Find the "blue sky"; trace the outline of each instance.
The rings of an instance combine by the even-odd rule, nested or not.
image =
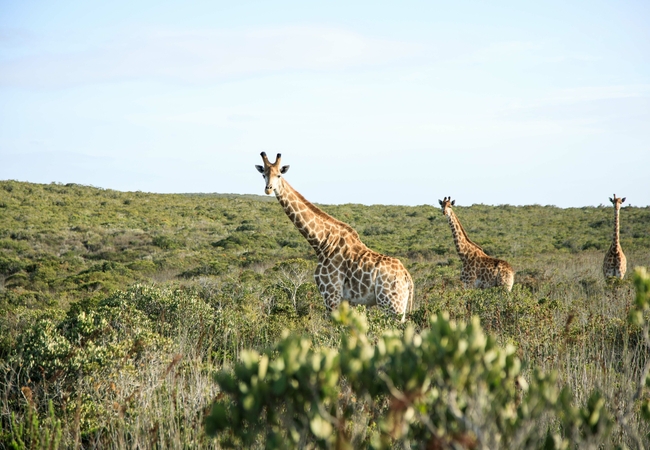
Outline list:
[[[292,166],[285,178],[311,201],[323,203],[437,204],[438,199],[450,194],[460,204],[551,204],[564,207],[605,204],[612,193],[627,197],[631,205],[650,205],[650,2],[448,2],[281,2],[117,2],[0,2],[0,179],[88,184],[105,188],[159,192],[263,193],[264,182],[253,166],[260,163],[259,152],[283,153],[283,162]]]

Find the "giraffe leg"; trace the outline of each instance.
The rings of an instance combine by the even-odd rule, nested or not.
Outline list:
[[[337,268],[327,267],[325,264],[319,263],[315,273],[315,281],[324,300],[326,309],[330,312],[337,308],[343,300],[343,281],[340,273]]]
[[[401,317],[401,321],[404,322],[407,308],[410,297],[409,287],[405,283],[401,283],[393,277],[386,279],[378,278],[375,292],[376,300],[378,306],[385,311]]]
[[[326,309],[331,313],[333,310],[337,309],[342,302],[343,298],[340,293],[336,292],[326,292],[323,296],[324,301]]]
[[[476,277],[472,275],[472,274],[471,270],[466,266],[468,265],[463,265],[463,267],[461,270],[461,282],[462,282],[465,289],[470,289],[475,288]]]
[[[331,313],[333,310],[337,309],[343,300],[342,296],[341,291],[337,286],[333,284],[329,284],[325,285],[321,284],[319,287],[320,292],[323,298],[326,309]]]
[[[464,277],[461,277],[461,280],[465,289],[470,289],[477,288],[477,284],[479,280],[477,278],[473,278],[468,276]]]

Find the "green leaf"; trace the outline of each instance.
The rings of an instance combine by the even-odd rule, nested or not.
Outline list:
[[[315,415],[310,422],[310,428],[316,437],[323,439],[325,439],[331,436],[333,428],[331,424],[326,420],[319,415]]]
[[[211,413],[205,420],[205,427],[207,435],[213,436],[220,431],[226,429],[228,425],[228,419],[227,410],[225,406],[221,403],[215,403],[212,408]]]

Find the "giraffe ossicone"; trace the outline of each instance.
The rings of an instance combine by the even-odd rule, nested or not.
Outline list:
[[[447,197],[439,201],[443,213],[448,219],[457,251],[462,262],[461,279],[465,288],[485,288],[501,286],[510,292],[514,283],[514,270],[508,262],[491,257],[485,253],[481,247],[470,240],[452,208],[455,204],[455,200],[451,200],[451,197]]]
[[[407,310],[412,310],[414,294],[414,284],[410,275],[399,259],[378,253],[370,249],[361,241],[357,232],[347,224],[332,217],[308,201],[286,181],[282,175],[288,171],[289,166],[280,166],[281,154],[277,154],[276,161],[271,163],[266,154],[262,152],[263,165],[256,165],[256,169],[262,174],[265,180],[265,193],[269,195],[274,192],[286,214],[317,254],[318,262],[314,277],[327,309],[332,312],[343,300],[355,305],[376,305],[399,316],[404,322]]]
[[[620,243],[620,211],[622,203],[624,203],[626,198],[617,198],[615,194],[608,200],[613,204],[615,212],[614,229],[612,242],[605,256],[603,264],[603,274],[606,279],[617,278],[622,280],[626,272],[627,266],[626,258],[622,250]]]

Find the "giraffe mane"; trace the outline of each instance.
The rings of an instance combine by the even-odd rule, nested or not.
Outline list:
[[[485,254],[485,252],[482,247],[470,239],[467,234],[464,228],[457,215],[456,220],[466,241],[476,247],[481,251]],[[454,214],[455,216],[455,211]]]
[[[287,184],[298,198],[309,210],[315,214],[320,217],[336,224],[347,231],[357,239],[361,241],[357,231],[348,224],[337,219],[328,214],[306,199],[302,194],[292,187],[289,184],[286,180],[283,180],[285,184]]]

